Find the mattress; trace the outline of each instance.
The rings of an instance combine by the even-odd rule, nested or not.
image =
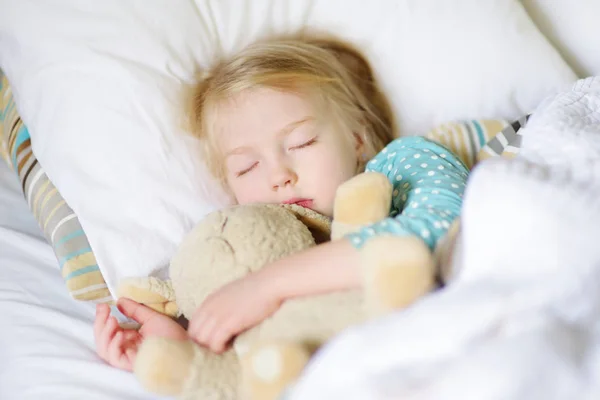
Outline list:
[[[24,200],[14,174],[4,163],[0,162],[0,315],[2,319],[0,333],[0,399],[26,400],[30,399],[59,400],[77,399],[102,400],[148,400],[160,398],[145,393],[132,374],[112,368],[96,357],[92,326],[95,309],[93,304],[75,301],[70,298],[58,268],[57,261],[50,246],[44,239]]]

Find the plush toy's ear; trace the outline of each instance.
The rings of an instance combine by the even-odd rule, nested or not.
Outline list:
[[[292,212],[300,222],[307,226],[317,244],[323,243],[330,240],[331,230],[331,219],[313,210],[293,204],[283,206]]]
[[[117,290],[118,296],[128,298],[145,305],[159,312],[167,315],[171,317],[176,317],[180,316],[180,312],[176,302],[175,295],[170,280],[164,281],[154,277],[148,277],[144,278],[127,278],[121,281]]]

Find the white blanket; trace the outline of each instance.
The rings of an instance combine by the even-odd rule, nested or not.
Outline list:
[[[579,81],[571,89],[545,100],[532,117],[525,131],[522,154],[515,160],[489,160],[473,172],[464,203],[461,270],[453,284],[421,300],[408,309],[350,330],[333,341],[317,355],[288,398],[295,399],[436,399],[600,399],[600,184],[600,77]]]

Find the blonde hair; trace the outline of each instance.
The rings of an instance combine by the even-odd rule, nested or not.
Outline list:
[[[371,68],[365,59],[357,50],[342,42],[331,39],[298,37],[273,39],[256,43],[246,48],[231,58],[222,61],[204,73],[204,77],[192,88],[189,104],[189,119],[191,132],[203,141],[203,155],[211,173],[224,184],[225,172],[214,130],[214,122],[219,104],[246,90],[261,87],[312,95],[312,99],[323,103],[329,113],[335,116],[337,125],[345,127],[348,132],[361,135],[364,151],[359,168],[364,169],[364,162],[375,155],[394,137],[392,116],[388,103],[377,87]]]

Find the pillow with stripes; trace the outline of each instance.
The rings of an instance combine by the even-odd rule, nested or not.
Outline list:
[[[521,128],[525,127],[531,114],[529,114],[517,120],[516,120],[509,124],[500,132],[493,137],[482,147],[477,156],[477,162],[491,157],[500,156],[512,158],[518,153],[521,147],[522,137],[522,133]]]
[[[17,112],[10,88],[6,79],[0,72],[0,155],[9,165],[17,175],[29,206],[44,234],[54,250],[62,276],[72,297],[78,300],[100,302],[111,302],[112,299],[87,238],[76,215],[51,182],[33,153],[28,129],[23,123]]]
[[[482,149],[486,148],[488,142],[510,125],[507,121],[500,119],[481,119],[479,120],[455,121],[441,124],[425,134],[426,137],[439,143],[445,146],[456,154],[465,164],[470,170],[479,159]]]

